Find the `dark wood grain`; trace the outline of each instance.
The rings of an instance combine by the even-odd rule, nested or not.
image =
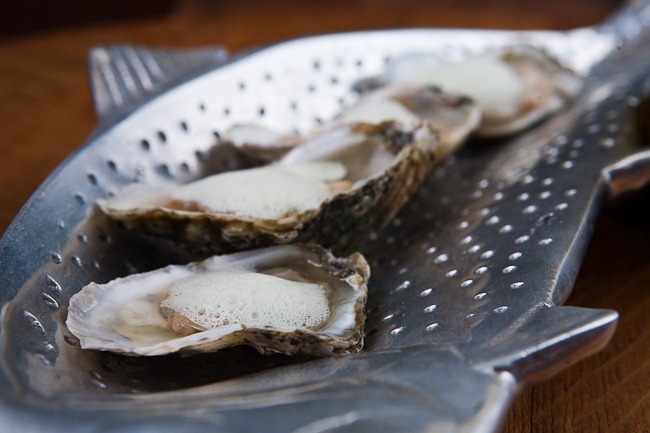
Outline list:
[[[164,17],[117,21],[101,25],[68,27],[0,40],[0,144],[0,232],[4,231],[26,200],[51,171],[90,136],[96,123],[86,79],[86,54],[94,45],[119,42],[171,47],[191,47],[200,45],[221,44],[234,51],[308,34],[361,29],[422,26],[443,27],[530,28],[564,29],[591,24],[602,20],[619,2],[612,0],[575,0],[540,2],[498,0],[442,1],[438,2],[381,0],[317,2],[284,1],[259,3],[224,1],[214,3],[195,0],[178,4],[173,13]],[[551,432],[650,432],[650,221],[650,213],[633,204],[623,211],[606,211],[600,219],[569,304],[595,308],[611,308],[620,312],[621,319],[612,343],[601,352],[567,369],[553,379],[525,391],[515,402],[505,428],[506,433]]]

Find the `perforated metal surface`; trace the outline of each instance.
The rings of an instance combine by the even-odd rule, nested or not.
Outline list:
[[[568,296],[608,181],[602,170],[632,152],[631,113],[650,90],[647,74],[650,52],[643,33],[650,18],[650,7],[644,1],[603,27],[566,33],[415,30],[333,35],[289,42],[235,59],[202,74],[201,67],[223,61],[221,53],[195,52],[197,62],[179,62],[165,69],[155,66],[162,53],[116,47],[95,52],[93,74],[97,102],[104,117],[102,129],[40,188],[6,233],[0,246],[2,288],[2,417],[4,430],[47,425],[54,431],[144,431],[150,428],[162,431],[251,431],[264,424],[271,431],[427,431],[495,431],[518,385],[602,346],[613,330],[616,313],[556,306]],[[213,146],[225,129],[236,122],[255,122],[283,132],[307,132],[323,124],[357,97],[350,89],[358,79],[379,74],[389,57],[426,50],[451,60],[515,42],[543,46],[579,73],[587,75],[585,91],[570,110],[518,137],[498,143],[474,142],[433,172],[411,202],[386,229],[371,236],[363,250],[374,268],[369,291],[366,349],[359,356],[313,361],[278,356],[265,358],[246,347],[195,357],[133,358],[82,350],[63,324],[68,298],[86,284],[193,259],[174,250],[157,250],[127,235],[93,208],[94,201],[132,182],[155,184],[187,181],[211,172],[236,167],[237,159]],[[186,76],[194,77],[149,101],[147,97]],[[625,165],[608,174],[628,176]],[[290,406],[293,416],[281,415]]]

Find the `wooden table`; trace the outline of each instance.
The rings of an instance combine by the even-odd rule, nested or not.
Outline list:
[[[615,5],[615,1],[574,0],[532,3],[498,0],[466,1],[462,10],[451,1],[441,1],[433,5],[415,1],[400,2],[387,0],[374,2],[361,0],[329,3],[282,1],[247,9],[237,2],[223,2],[210,6],[196,0],[179,6],[177,12],[166,17],[118,22],[91,27],[67,28],[0,41],[0,161],[0,232],[4,231],[28,197],[50,172],[88,137],[96,123],[86,79],[86,56],[90,48],[99,44],[119,42],[171,47],[189,47],[219,43],[234,51],[301,35],[358,29],[418,26],[443,27],[539,28],[560,29],[591,24],[600,21]],[[551,380],[526,391],[517,399],[505,428],[505,432],[650,432],[650,253],[650,211],[646,200],[633,203],[626,212],[606,210],[600,219],[569,304],[595,308],[613,308],[621,313],[617,334],[605,350],[568,368]]]

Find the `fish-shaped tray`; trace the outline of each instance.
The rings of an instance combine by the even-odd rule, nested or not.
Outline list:
[[[513,399],[524,386],[545,378],[603,347],[615,330],[616,312],[559,306],[569,295],[603,198],[646,184],[650,176],[650,153],[638,151],[634,120],[650,89],[649,1],[633,3],[601,26],[564,32],[527,32],[417,29],[337,34],[294,40],[230,58],[220,49],[173,52],[126,46],[97,47],[90,55],[90,78],[101,123],[96,133],[40,186],[0,240],[0,299],[2,310],[0,334],[0,431],[100,432],[193,431],[362,432],[498,432]],[[192,259],[156,249],[130,237],[95,210],[94,201],[132,182],[159,184],[189,181],[211,171],[229,169],[232,154],[210,151],[220,134],[233,123],[252,122],[283,132],[306,132],[326,121],[358,97],[352,89],[357,80],[381,74],[388,58],[415,52],[433,53],[446,60],[455,60],[493,48],[524,43],[545,49],[585,79],[584,91],[568,110],[514,138],[494,143],[471,143],[433,172],[389,227],[370,236],[363,250],[372,265],[365,350],[358,355],[318,360],[259,355],[248,347],[189,357],[132,358],[80,349],[64,324],[69,297],[90,281],[97,282]]]

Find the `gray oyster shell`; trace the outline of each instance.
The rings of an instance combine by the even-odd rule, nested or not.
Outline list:
[[[437,148],[439,158],[443,158],[457,149],[481,125],[481,111],[476,103],[468,97],[444,93],[440,88],[433,86],[417,87],[395,86],[390,86],[362,94],[358,101],[339,115],[337,120],[345,123],[354,122],[378,123],[382,121],[397,120],[407,125],[423,121],[429,122],[440,133],[441,143]]]
[[[423,53],[414,53],[393,59],[387,66],[385,73],[381,76],[360,80],[355,86],[359,91],[370,94],[382,88],[407,88],[433,86],[440,86],[443,91],[464,95],[479,102],[482,120],[474,134],[481,137],[494,138],[516,134],[564,108],[575,98],[582,87],[582,79],[542,50],[529,46],[521,45],[506,47],[496,50],[455,63],[444,62],[434,55]],[[500,113],[500,107],[488,107],[480,103],[481,98],[471,89],[463,90],[460,81],[445,79],[445,84],[454,88],[446,87],[435,74],[438,69],[454,65],[457,75],[463,75],[473,83],[479,83],[484,88],[498,89],[503,83],[494,81],[476,62],[479,58],[497,61],[507,68],[519,85],[516,107],[512,113]]]
[[[292,355],[302,354],[318,357],[343,355],[359,352],[362,348],[368,280],[370,276],[369,265],[359,252],[343,258],[336,258],[328,251],[317,245],[287,245],[216,257],[186,265],[171,265],[157,270],[116,279],[104,284],[90,283],[70,299],[66,326],[80,340],[81,348],[100,350],[135,356],[150,356],[177,353],[211,352],[237,345],[250,345],[264,354],[281,353]],[[180,335],[170,329],[159,305],[172,284],[202,273],[214,272],[244,265],[253,266],[256,272],[281,276],[290,280],[322,284],[326,289],[331,312],[330,318],[315,329],[297,327],[292,329],[269,326],[247,327],[236,322],[188,335]],[[129,310],[128,320],[122,313]],[[133,317],[137,317],[137,323],[133,323]]]
[[[340,253],[353,251],[370,233],[386,224],[408,200],[433,166],[449,150],[440,148],[437,134],[428,122],[407,127],[395,122],[384,122],[376,125],[357,123],[334,128],[297,147],[277,163],[282,164],[321,161],[337,161],[348,167],[352,188],[327,199],[317,208],[288,215],[280,219],[261,219],[226,213],[174,208],[166,203],[166,190],[152,190],[144,189],[98,201],[101,210],[133,232],[151,239],[167,239],[187,250],[197,253],[226,253],[288,243],[317,243]],[[390,155],[390,162],[374,170],[358,162],[364,159],[373,159],[369,156],[349,158],[345,153],[328,152],[327,143],[330,135],[334,141],[349,135],[351,143],[364,143],[360,148]]]

